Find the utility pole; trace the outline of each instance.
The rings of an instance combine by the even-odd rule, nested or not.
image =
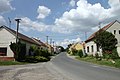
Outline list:
[[[53,40],[53,53],[54,51],[54,44],[55,42]]]
[[[48,37],[50,36],[46,36],[46,42],[48,45]]]
[[[101,26],[101,22],[99,22],[98,29],[99,27],[98,34],[100,34]],[[98,43],[97,46],[97,51],[100,51],[101,47]],[[99,39],[99,36],[98,37]]]
[[[9,28],[11,28],[11,21],[9,17],[8,16],[9,24]]]
[[[101,27],[101,22],[99,22],[99,27],[98,25],[100,31]]]
[[[87,32],[85,32],[85,41],[87,38]]]
[[[18,41],[18,34],[19,24],[21,19],[15,19],[16,23],[17,21],[17,26],[16,37],[16,44]]]
[[[52,39],[50,39],[50,46],[52,43]]]
[[[55,42],[53,40],[53,47],[54,49],[54,44]]]

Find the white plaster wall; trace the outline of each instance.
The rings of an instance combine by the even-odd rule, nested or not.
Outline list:
[[[114,23],[111,27],[107,29],[107,31],[112,33],[112,35],[113,33],[117,39],[118,41],[118,44],[120,44],[120,36],[119,32],[120,28],[120,23],[116,22],[117,23]],[[116,34],[114,34],[114,31],[115,30],[116,30]]]
[[[30,46],[35,45],[33,44],[22,40],[21,43],[22,43],[26,44],[26,55],[29,55],[29,52]]]
[[[7,57],[14,57],[14,53],[12,51],[9,46],[11,42],[15,42],[16,40],[15,36],[13,35],[5,29],[3,28],[1,29],[0,30],[0,47],[7,47]]]
[[[85,50],[87,54],[91,54],[95,55],[95,54],[97,51],[97,47],[95,42],[93,41],[89,41],[91,42],[87,42],[85,45]],[[89,52],[87,52],[87,48],[89,45]],[[93,49],[94,51],[92,53],[92,48],[91,47],[93,44]]]
[[[116,22],[117,23],[114,23],[111,27],[106,30],[109,32],[110,32],[115,35],[116,38],[118,42],[117,47],[117,51],[120,57],[120,36],[119,32],[120,28],[120,23]],[[116,30],[116,34],[114,34],[114,30]]]

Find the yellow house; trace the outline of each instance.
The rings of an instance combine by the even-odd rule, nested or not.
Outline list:
[[[72,54],[72,50],[82,50],[84,53],[84,48],[82,43],[76,42],[78,43],[71,44],[73,45],[69,48],[70,54]]]
[[[54,51],[54,49],[50,44],[46,43],[45,44],[48,48],[48,52],[51,53],[55,52]]]

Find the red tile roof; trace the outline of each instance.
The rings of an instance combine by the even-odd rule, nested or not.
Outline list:
[[[18,38],[21,40],[23,40],[30,43],[35,44],[39,46],[39,45],[41,45],[36,42],[31,38],[29,38],[29,37],[18,32]],[[16,36],[16,31],[5,26],[1,26],[0,28],[4,28],[9,31],[9,32],[15,36]]]
[[[104,31],[108,29],[110,27],[116,22],[120,23],[120,22],[116,20],[112,22],[105,26],[101,29],[91,35],[85,42],[88,42],[92,40],[92,38],[93,40],[97,32],[102,31],[100,30]]]
[[[47,47],[43,42],[35,38],[31,38],[40,45],[46,47]]]

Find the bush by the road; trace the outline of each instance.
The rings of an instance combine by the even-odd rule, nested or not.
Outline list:
[[[77,53],[78,56],[81,57],[83,56],[83,51],[82,50],[78,50]]]
[[[72,49],[72,50],[68,52],[70,54],[76,56],[83,57],[83,51],[81,50]]]
[[[42,56],[36,56],[35,59],[37,62],[45,62],[50,60]]]
[[[31,62],[45,62],[50,60],[50,56],[52,56],[48,51],[48,50],[38,48],[40,47],[35,46],[31,46],[29,51],[31,55],[28,56],[26,56],[26,60],[24,61]],[[31,53],[32,53],[33,54],[31,54]]]
[[[39,62],[45,62],[50,60],[42,56],[26,56],[26,62],[34,63]]]
[[[19,41],[18,43],[11,43],[10,46],[11,50],[13,51],[15,60],[18,61],[23,61],[25,59],[26,49],[26,44],[24,44]]]

